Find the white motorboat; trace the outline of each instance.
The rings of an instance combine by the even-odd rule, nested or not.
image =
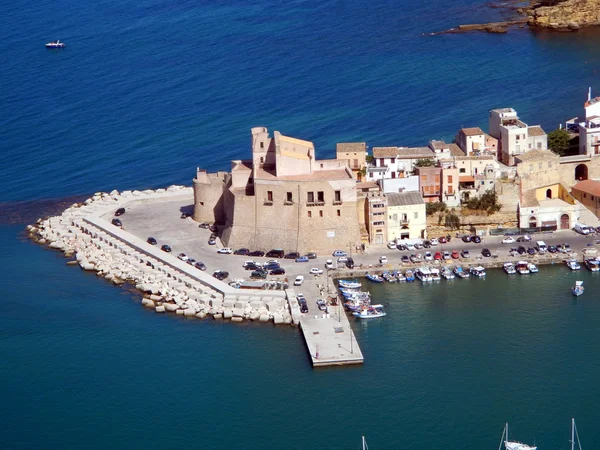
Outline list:
[[[339,287],[347,289],[354,289],[361,288],[362,284],[359,282],[355,280],[339,280],[338,283]]]
[[[529,263],[528,266],[529,271],[533,274],[534,273],[538,273],[539,271],[539,270],[535,264],[531,263]]]
[[[506,262],[503,266],[503,270],[509,275],[516,274],[516,270],[514,264],[510,262]]]
[[[597,272],[600,271],[600,262],[595,258],[588,258],[586,259],[585,260],[585,264],[588,269],[593,272]]]
[[[462,270],[464,269],[460,266],[456,266],[453,271],[456,276],[463,279],[468,278],[470,277],[470,273],[468,271]]]
[[[395,276],[399,283],[400,282],[405,282],[407,281],[405,275],[403,275],[400,271],[396,271],[398,272],[395,272]]]
[[[573,295],[578,296],[582,295],[584,292],[584,290],[583,281],[576,281],[574,286],[571,289]]]
[[[67,45],[63,43],[58,40],[57,41],[48,43],[46,44],[45,45],[46,48],[54,49],[65,48],[66,46]]]
[[[516,269],[519,274],[524,275],[529,274],[530,272],[529,267],[529,263],[526,261],[519,261],[517,264]]]
[[[473,276],[478,277],[485,277],[486,275],[485,268],[481,267],[483,266],[478,266],[476,267],[472,267],[470,268],[470,272]]]
[[[570,259],[566,261],[567,266],[572,270],[580,270],[581,267],[579,263],[574,259]]]
[[[432,268],[430,269],[432,281],[440,281],[441,279],[440,270],[436,268]]]
[[[455,274],[447,267],[444,267],[441,272],[442,277],[447,280],[450,280],[455,278]]]
[[[513,441],[509,440],[508,433],[508,423],[506,423],[501,439],[501,443],[504,442],[505,450],[537,450],[537,447],[533,446],[533,447],[523,443],[517,441]]]
[[[429,268],[427,267],[420,267],[415,270],[415,274],[416,278],[420,280],[423,283],[432,282],[433,280],[431,272]]]
[[[366,307],[352,313],[355,317],[362,319],[369,319],[378,318],[386,316],[386,314],[382,309],[376,308],[370,307],[372,308],[366,308]]]

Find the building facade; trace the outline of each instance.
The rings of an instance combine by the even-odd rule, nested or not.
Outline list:
[[[360,179],[361,175],[361,170],[366,167],[367,146],[365,142],[356,142],[352,143],[336,143],[336,159],[341,160],[347,160],[350,168],[354,174],[355,178]]]
[[[600,217],[600,181],[586,180],[573,185],[571,189],[571,193],[574,198],[580,202],[597,217]]]
[[[471,128],[462,128],[458,133],[455,140],[460,149],[468,156],[492,155],[497,158],[498,156],[498,139],[491,136],[477,127]]]
[[[489,120],[489,129],[490,135],[499,140],[500,155],[500,159],[504,164],[511,165],[515,164],[514,158],[530,150],[547,150],[547,138],[546,134],[540,126],[529,126],[520,119],[513,108],[502,108],[490,111]]]
[[[426,209],[424,200],[418,192],[406,192],[402,193],[390,193],[386,195],[387,199],[387,216],[388,220],[387,235],[388,240],[403,239],[411,239],[426,238]]]

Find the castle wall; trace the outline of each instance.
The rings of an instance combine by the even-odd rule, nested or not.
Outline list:
[[[223,222],[225,218],[223,207],[223,194],[226,180],[229,175],[225,172],[221,172],[208,174],[204,171],[199,171],[193,181],[194,201],[194,207],[193,220],[200,222]]]

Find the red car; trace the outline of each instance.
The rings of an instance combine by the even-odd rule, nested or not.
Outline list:
[[[454,250],[451,255],[452,259],[459,259],[460,255],[458,251],[456,250]]]
[[[434,256],[434,259],[437,260],[442,260],[442,254],[440,252],[436,252]]]
[[[444,244],[448,242],[446,237],[442,236],[443,237],[438,238],[438,242],[441,244]]]

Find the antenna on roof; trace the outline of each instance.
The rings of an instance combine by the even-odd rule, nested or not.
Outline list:
[[[591,99],[591,87],[589,87],[588,90],[588,101],[592,100]]]

